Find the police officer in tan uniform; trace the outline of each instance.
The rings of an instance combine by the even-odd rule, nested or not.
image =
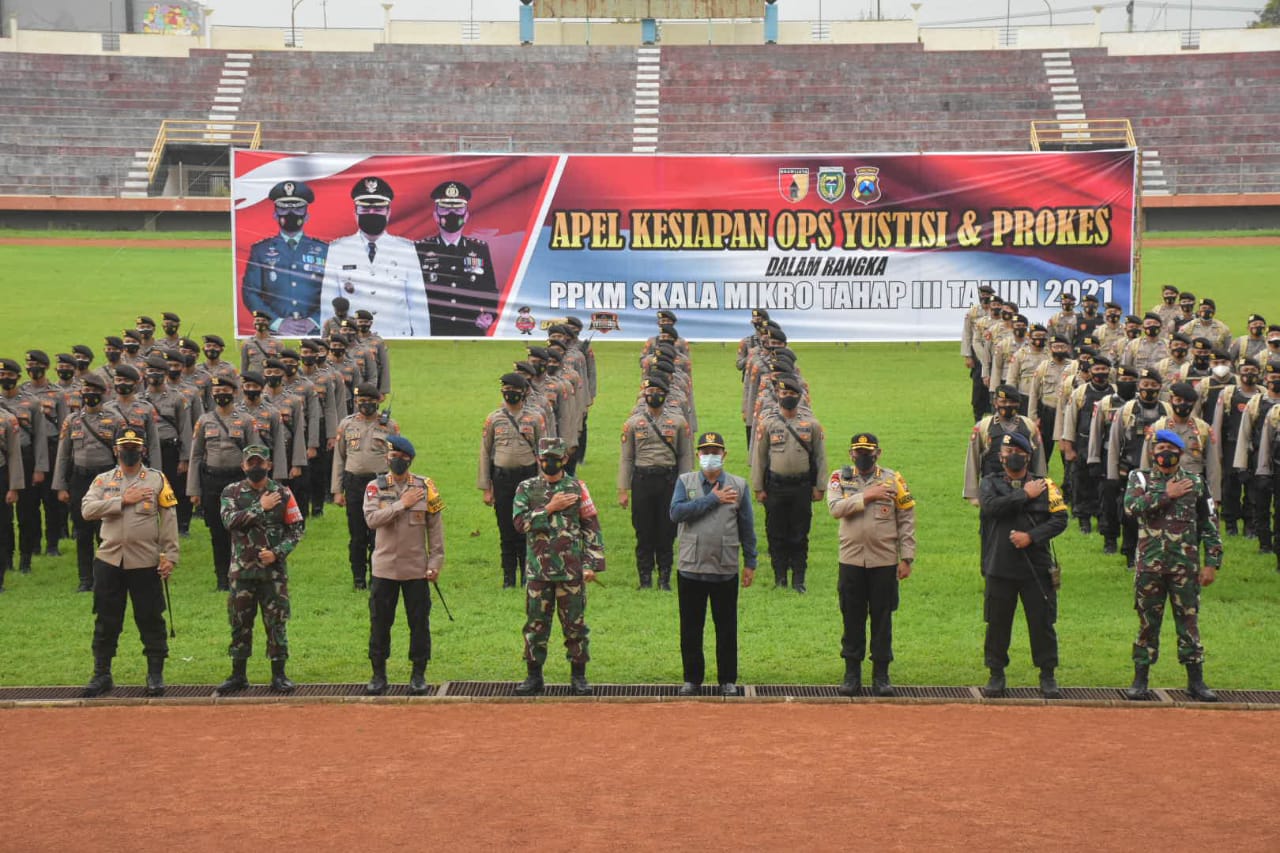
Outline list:
[[[388,438],[399,433],[398,424],[387,415],[380,415],[377,409],[383,397],[374,383],[360,383],[355,390],[355,413],[343,419],[337,429],[333,470],[330,487],[335,503],[346,508],[349,536],[349,557],[355,590],[367,590],[368,558],[375,544],[375,536],[366,523],[363,510],[363,499],[366,486],[378,475],[387,471]]]
[[[431,653],[429,584],[437,579],[444,562],[444,531],[441,515],[444,504],[433,481],[408,471],[416,454],[412,443],[401,435],[388,436],[387,473],[379,475],[364,490],[363,511],[367,525],[378,533],[372,559],[369,654],[373,675],[365,691],[376,696],[387,691],[386,662],[390,654],[391,632],[399,597],[403,596],[409,631],[409,655],[412,665],[409,694],[421,695],[427,692],[425,673]]]
[[[688,423],[678,410],[666,407],[667,382],[657,375],[645,379],[642,386],[643,408],[631,416],[623,425],[617,486],[619,505],[625,508],[630,504],[632,524],[636,535],[636,555],[640,589],[651,588],[653,568],[657,565],[659,590],[669,591],[674,552],[676,525],[671,521],[669,510],[676,477],[692,469],[691,433]]]
[[[482,490],[484,503],[494,507],[500,539],[501,563],[504,589],[516,586],[518,566],[520,579],[524,577],[526,561],[526,538],[514,527],[512,503],[519,483],[537,474],[536,449],[539,441],[546,433],[545,422],[541,414],[527,410],[525,403],[531,384],[520,372],[505,373],[500,379],[503,405],[488,415],[483,426],[476,485]]]
[[[94,673],[84,691],[86,697],[98,696],[114,688],[111,667],[122,628],[127,596],[132,599],[135,622],[139,629],[148,666],[146,692],[154,697],[164,693],[163,666],[168,653],[162,580],[170,575],[179,557],[175,494],[160,471],[142,466],[145,435],[128,426],[115,439],[119,466],[96,477],[84,498],[81,511],[84,519],[101,522],[101,541],[93,563],[95,628],[93,637]]]
[[[825,494],[830,514],[839,520],[840,549],[838,591],[844,627],[841,652],[846,664],[844,679],[837,690],[844,696],[858,695],[861,687],[861,665],[867,650],[866,622],[870,615],[874,695],[886,697],[895,695],[888,672],[892,658],[892,614],[899,604],[898,582],[910,576],[915,556],[914,500],[901,474],[878,465],[881,449],[874,433],[858,433],[851,438],[850,453],[853,464],[831,473]]]
[[[5,573],[12,568],[14,544],[13,525],[13,506],[25,482],[25,475],[20,445],[20,426],[16,418],[6,410],[0,408],[0,486],[6,490],[0,502],[0,592],[4,590],[3,583]]]

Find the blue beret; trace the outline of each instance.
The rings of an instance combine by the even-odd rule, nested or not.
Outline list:
[[[1163,442],[1172,444],[1180,450],[1185,450],[1185,442],[1175,431],[1164,429],[1156,432],[1153,444]]]
[[[413,459],[416,455],[413,444],[406,438],[400,435],[392,435],[388,437],[387,442],[392,450],[402,453]]]
[[[1028,438],[1019,433],[1008,433],[1003,436],[1002,446],[1010,446],[1018,448],[1028,453],[1032,453],[1032,446]]]

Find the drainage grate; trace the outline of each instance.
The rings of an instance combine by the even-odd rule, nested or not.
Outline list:
[[[514,688],[517,682],[487,682],[465,681],[451,681],[448,685],[448,695],[483,698],[506,697],[515,697]]]
[[[970,700],[975,698],[975,693],[971,687],[941,686],[906,686],[894,685],[896,697],[901,698],[954,699],[963,700]],[[863,685],[863,695],[867,695],[867,685]]]
[[[1214,691],[1218,697],[1220,702],[1280,705],[1280,691],[1257,691],[1224,689]],[[1185,689],[1165,688],[1164,692],[1168,695],[1170,700],[1177,703],[1191,703],[1196,702]]]
[[[1153,692],[1149,693],[1147,698],[1143,700],[1129,700],[1125,695],[1123,689],[1117,688],[1100,688],[1062,687],[1063,698],[1067,700],[1117,701],[1141,703],[1142,702],[1157,702],[1161,701],[1158,695]]]
[[[844,699],[849,697],[840,696],[835,686],[829,685],[756,685],[753,692],[758,697],[813,698],[831,698]],[[864,685],[862,695],[870,695]]]

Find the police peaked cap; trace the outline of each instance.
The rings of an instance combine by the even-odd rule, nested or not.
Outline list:
[[[115,446],[132,445],[145,446],[146,442],[145,438],[138,430],[131,426],[127,426],[118,432],[115,439]]]
[[[264,361],[264,368],[284,370],[285,366],[284,362],[279,358],[269,358]]]
[[[115,369],[115,375],[117,379],[124,379],[128,381],[136,382],[140,379],[140,375],[136,369],[130,365],[120,364]]]
[[[146,358],[146,367],[167,371],[168,367],[168,362],[164,355],[159,353],[152,353]]]
[[[355,396],[358,398],[369,398],[380,399],[382,395],[377,386],[372,383],[361,383],[355,387]]]
[[[394,193],[391,187],[381,178],[374,176],[357,179],[351,190],[351,197],[355,202],[390,203],[394,197]]]
[[[27,361],[33,361],[48,367],[50,364],[50,358],[44,351],[36,349],[26,351],[25,356]]]
[[[268,198],[277,204],[284,206],[294,206],[313,203],[315,199],[314,193],[307,184],[300,181],[287,180],[276,184],[268,193]]]
[[[1180,450],[1185,450],[1185,442],[1177,433],[1171,430],[1163,429],[1155,433],[1153,444],[1164,443],[1168,443],[1174,445]]]
[[[1179,397],[1190,402],[1194,402],[1199,399],[1199,395],[1193,386],[1187,382],[1179,382],[1171,385],[1170,389],[1170,395]]]
[[[180,323],[181,319],[179,315],[173,312],[162,312],[162,320],[175,323]]]
[[[433,189],[430,195],[431,199],[442,206],[451,206],[462,207],[472,199],[472,191],[467,185],[459,181],[444,181]]]
[[[400,435],[393,434],[387,438],[387,442],[390,447],[390,449],[404,454],[408,456],[412,459],[417,455],[413,444],[406,438]]]
[[[20,374],[22,371],[22,367],[15,360],[4,358],[0,360],[0,370],[5,371],[10,371],[16,374]]]
[[[867,450],[874,450],[879,448],[878,438],[873,433],[866,432],[856,434],[851,438],[850,445],[850,450],[857,450],[864,449]]]
[[[1033,449],[1029,439],[1025,436],[1019,433],[1006,433],[1003,438],[1001,443],[1003,447],[1012,447],[1020,449],[1030,454]]]
[[[72,346],[71,349],[72,353],[82,355],[92,359],[94,354],[91,348],[85,345],[78,344]]]
[[[527,390],[529,386],[528,380],[522,373],[516,372],[509,372],[500,377],[500,385],[513,387],[522,390]]]
[[[642,389],[655,388],[665,392],[669,390],[669,384],[665,378],[660,375],[649,374],[644,380],[642,384]]]
[[[246,371],[241,374],[241,383],[254,383],[261,386],[266,384],[263,376],[260,372],[254,371]]]
[[[204,343],[210,343],[225,348],[225,342],[221,337],[215,334],[207,334],[209,335],[204,335],[202,339]]]

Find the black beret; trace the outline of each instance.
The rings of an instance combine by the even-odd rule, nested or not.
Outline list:
[[[784,331],[779,327],[771,328],[769,336],[772,340],[782,343],[787,343],[787,337]]]
[[[1266,370],[1269,373],[1280,373],[1280,361],[1272,360],[1267,363]]]
[[[223,375],[213,376],[210,384],[212,389],[223,388],[229,388],[234,389],[238,387],[238,383],[235,377]]]
[[[241,374],[241,383],[254,383],[258,385],[265,385],[265,380],[262,374],[256,371],[246,371]]]
[[[548,356],[547,348],[540,346],[529,346],[527,349],[528,353],[531,358],[539,358],[545,360]]]
[[[1239,360],[1239,367],[1249,366],[1261,369],[1261,364],[1255,357],[1245,357]]]
[[[115,378],[136,382],[140,379],[140,375],[134,367],[122,363],[115,368]]]
[[[518,372],[510,372],[500,376],[500,383],[504,386],[509,386],[517,388],[521,390],[526,390],[529,386],[527,378],[522,374]]]
[[[984,284],[979,286],[978,291],[980,293],[985,293],[994,294],[995,290],[991,285]]]
[[[1143,317],[1143,321],[1148,320],[1154,320],[1161,323],[1163,322],[1159,314],[1152,312],[1146,312]]]
[[[1016,402],[1020,401],[1018,389],[1014,386],[1005,384],[997,387],[995,394],[996,401],[1003,401],[1007,400]]]
[[[674,372],[674,366],[668,361],[662,359],[658,359],[653,366],[652,370],[660,371],[664,373],[673,374]]]
[[[1159,372],[1153,368],[1141,368],[1139,372],[1139,379],[1149,379],[1158,382],[1163,382],[1162,378]]]
[[[105,346],[113,346],[117,348],[123,348],[123,342],[121,338],[117,336],[106,336],[104,339]]]
[[[1025,324],[1029,323],[1028,318],[1023,314],[1019,313],[1014,316],[1015,325],[1017,323],[1021,323]]]
[[[1194,294],[1188,291],[1184,291],[1179,294],[1179,301],[1194,301],[1196,298]]]
[[[798,377],[793,374],[782,374],[776,378],[775,382],[780,389],[783,388],[794,391],[799,394],[803,394],[803,387]]]
[[[1226,351],[1216,348],[1212,350],[1211,356],[1213,360],[1230,360],[1231,356]]]
[[[1107,357],[1103,355],[1095,355],[1092,360],[1092,366],[1104,366],[1109,368],[1113,366],[1112,361]]]
[[[644,379],[642,385],[642,389],[652,388],[656,388],[665,392],[669,390],[669,384],[664,376],[651,374]]]
[[[659,322],[666,320],[672,323],[677,322],[677,317],[675,313],[669,310],[661,310],[656,313],[656,318]]]
[[[19,375],[22,371],[22,367],[14,360],[6,358],[0,358],[0,370],[13,372]]]
[[[360,309],[355,312],[355,316],[357,320],[367,320],[371,321],[374,319],[372,313],[365,309]]]
[[[147,356],[146,363],[146,367],[167,371],[168,367],[168,362],[164,355],[159,353],[153,353]]]
[[[1123,307],[1118,303],[1113,301],[1109,301],[1104,304],[1105,308],[1119,311],[1123,311]]]
[[[547,347],[547,360],[556,363],[563,363],[564,350],[561,346]]]
[[[1208,352],[1212,350],[1212,344],[1208,339],[1201,337],[1193,338],[1192,345],[1193,349],[1199,352]]]
[[[1126,315],[1124,319],[1126,323],[1135,323],[1139,324],[1142,322],[1142,318],[1135,314]]]
[[[1187,336],[1179,332],[1173,335],[1170,340],[1170,346],[1174,343],[1180,343],[1190,345],[1191,341]]]
[[[66,353],[58,353],[55,358],[59,364],[75,364],[75,358],[72,354]]]
[[[264,368],[267,368],[284,370],[285,366],[282,360],[273,357],[264,360]]]
[[[394,193],[391,187],[379,177],[369,176],[357,180],[353,186],[350,194],[352,199],[357,202],[380,203],[388,203],[394,198]]]
[[[1167,284],[1162,286],[1162,292],[1167,292],[1171,291],[1175,293],[1178,292],[1178,287],[1171,284]]]
[[[72,346],[71,349],[72,353],[82,355],[92,359],[94,354],[91,348],[85,345],[76,344]]]
[[[1135,368],[1127,366],[1122,366],[1118,368],[1118,378],[1129,378],[1134,379],[1138,378],[1138,372]]]
[[[358,398],[375,398],[380,399],[382,395],[376,384],[370,383],[361,383],[355,387],[355,396]]]
[[[1088,302],[1098,302],[1099,300],[1096,294],[1090,293],[1082,297],[1081,301]]]
[[[566,316],[565,324],[570,327],[575,335],[583,329],[584,325],[580,319],[572,315]]]
[[[517,361],[512,364],[515,370],[527,375],[532,376],[536,375],[536,370],[528,361]]]
[[[177,350],[165,350],[163,356],[166,361],[175,361],[184,363],[189,356]]]
[[[1188,382],[1179,382],[1171,385],[1170,390],[1171,396],[1177,396],[1187,401],[1194,402],[1198,400],[1199,396],[1194,387]]]
[[[770,320],[768,310],[756,308],[758,309],[752,309],[752,317],[754,321],[768,322]]]
[[[1030,327],[1030,333],[1041,332],[1047,332],[1046,328],[1041,324],[1037,323]]]
[[[215,334],[207,334],[202,337],[203,342],[213,344],[225,348],[225,342],[221,337]]]
[[[36,349],[26,351],[25,356],[27,361],[33,361],[46,367],[50,365],[50,358],[44,351]]]
[[[1265,324],[1266,322],[1265,318],[1262,315],[1254,313],[1249,315],[1247,323],[1251,324],[1257,322]]]
[[[1002,442],[1002,446],[1018,448],[1028,453],[1032,453],[1032,446],[1030,440],[1025,436],[1020,433],[1006,433],[1003,437]]]
[[[139,315],[135,321],[135,327],[149,326],[154,327],[156,324],[154,320],[150,317],[145,315]]]
[[[180,323],[181,319],[179,315],[173,312],[166,312],[168,311],[162,313],[162,319],[165,321],[175,323]]]
[[[132,340],[140,343],[142,338],[141,333],[134,329],[126,329],[122,331],[122,339]]]
[[[194,339],[187,337],[183,337],[179,339],[178,344],[179,348],[199,351],[200,347],[199,345]]]
[[[1208,307],[1216,311],[1216,305],[1215,301],[1211,298],[1201,298],[1200,303],[1200,307]]]
[[[1051,343],[1059,343],[1069,345],[1072,343],[1066,336],[1060,334],[1056,334],[1052,336]]]
[[[265,320],[269,321],[272,319],[270,314],[260,310],[256,310],[252,312],[252,317],[256,320]]]
[[[282,360],[287,359],[300,360],[300,356],[298,352],[292,349],[283,349],[280,354],[279,358]]]
[[[95,374],[85,375],[82,381],[83,386],[91,386],[101,391],[107,391],[107,384],[105,380],[101,375]]]

